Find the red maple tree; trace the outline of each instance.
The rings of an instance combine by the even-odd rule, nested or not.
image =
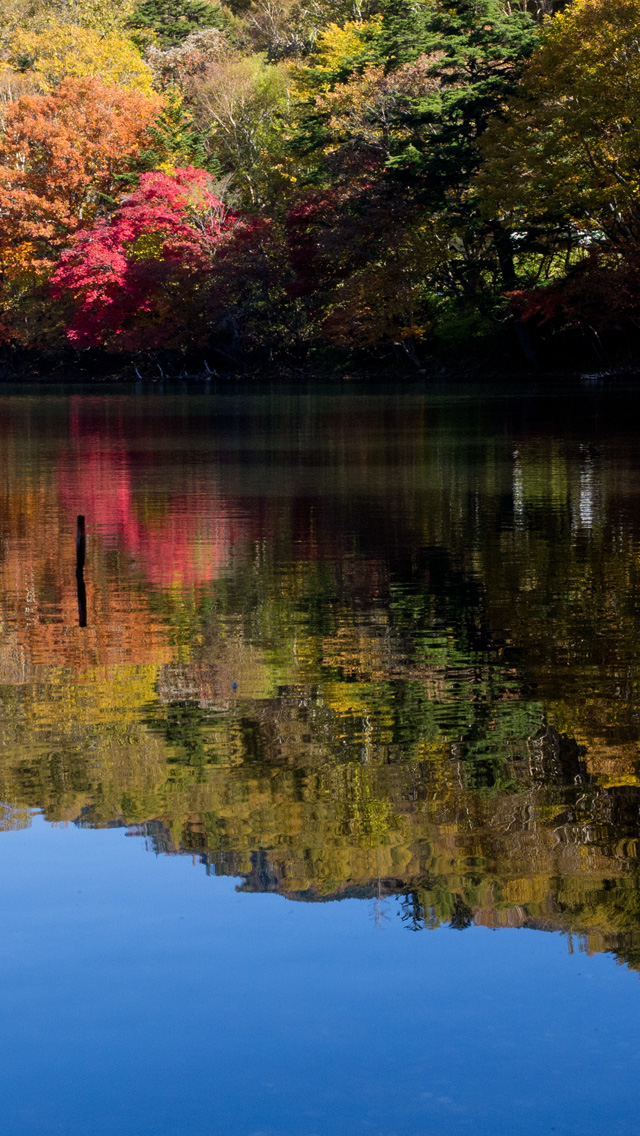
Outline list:
[[[169,173],[155,172],[142,175],[137,190],[126,196],[112,216],[76,233],[68,250],[63,253],[51,281],[52,295],[65,304],[68,311],[67,337],[76,347],[99,346],[128,351],[158,347],[193,346],[207,337],[206,302],[202,299],[209,282],[215,254],[240,223],[213,192],[207,172],[188,167]]]

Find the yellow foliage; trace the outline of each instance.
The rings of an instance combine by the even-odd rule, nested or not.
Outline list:
[[[152,90],[152,73],[134,44],[119,34],[100,36],[96,30],[69,25],[60,25],[42,31],[17,28],[11,37],[8,48],[10,64],[17,70],[30,70],[39,77],[41,88],[46,90],[56,86],[67,76],[82,78],[96,76],[107,82],[150,94]]]
[[[101,35],[106,35],[123,30],[135,6],[136,0],[0,0],[0,42],[6,44],[16,27],[40,31],[58,25],[71,25],[93,29]]]
[[[325,70],[329,68],[333,70],[346,65],[360,54],[365,46],[367,35],[372,29],[380,27],[380,17],[367,21],[354,21],[348,22],[342,27],[335,23],[331,23],[318,37],[317,46],[316,66]]]
[[[76,24],[81,27],[93,29],[105,36],[120,31],[124,28],[136,5],[136,0],[54,0],[47,5],[60,13],[61,22]]]
[[[486,162],[479,180],[488,214],[510,216],[514,225],[557,214],[597,233],[617,228],[628,233],[628,222],[637,215],[640,185],[637,157],[640,147],[640,6],[636,0],[579,0],[544,24],[518,98],[514,100],[504,122],[495,122],[484,139]]]
[[[311,57],[309,64],[298,68],[294,77],[294,85],[301,96],[329,91],[336,81],[344,80],[357,66],[370,61],[367,57],[367,44],[380,27],[382,17],[378,16],[366,21],[350,21],[342,27],[334,23],[328,25],[318,37],[316,53]]]

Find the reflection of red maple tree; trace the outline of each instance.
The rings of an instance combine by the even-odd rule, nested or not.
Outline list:
[[[149,582],[157,587],[196,586],[216,578],[228,564],[234,546],[249,537],[247,512],[237,503],[221,498],[212,472],[202,471],[192,480],[189,469],[182,466],[177,469],[179,485],[176,490],[153,485],[152,469],[141,470],[140,485],[136,486],[139,463],[134,462],[128,440],[109,433],[88,431],[78,412],[79,402],[71,416],[71,429],[75,444],[72,458],[67,457],[59,469],[59,489],[64,510],[69,514],[86,513],[91,531],[99,533],[105,544],[122,544],[134,564]]]

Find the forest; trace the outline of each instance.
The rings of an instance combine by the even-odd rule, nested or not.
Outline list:
[[[627,0],[346,0],[0,0],[0,336],[5,362],[17,359],[97,365],[96,360],[124,361],[129,367],[161,366],[172,373],[257,371],[266,367],[401,367],[419,373],[446,370],[452,362],[595,372],[633,364],[640,330],[640,5]]]

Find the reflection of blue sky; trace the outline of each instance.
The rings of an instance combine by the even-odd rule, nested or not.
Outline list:
[[[476,1136],[557,1133],[561,1136],[636,1136],[640,1037],[639,978],[605,956],[569,955],[565,937],[533,931],[443,930],[413,934],[399,920],[392,900],[378,930],[366,901],[299,905],[273,895],[238,894],[232,880],[210,878],[184,858],[150,857],[139,839],[125,839],[123,831],[55,830],[37,817],[31,829],[0,834],[0,903],[3,914],[0,948],[2,1136],[277,1136],[446,1136],[468,1131]]]

